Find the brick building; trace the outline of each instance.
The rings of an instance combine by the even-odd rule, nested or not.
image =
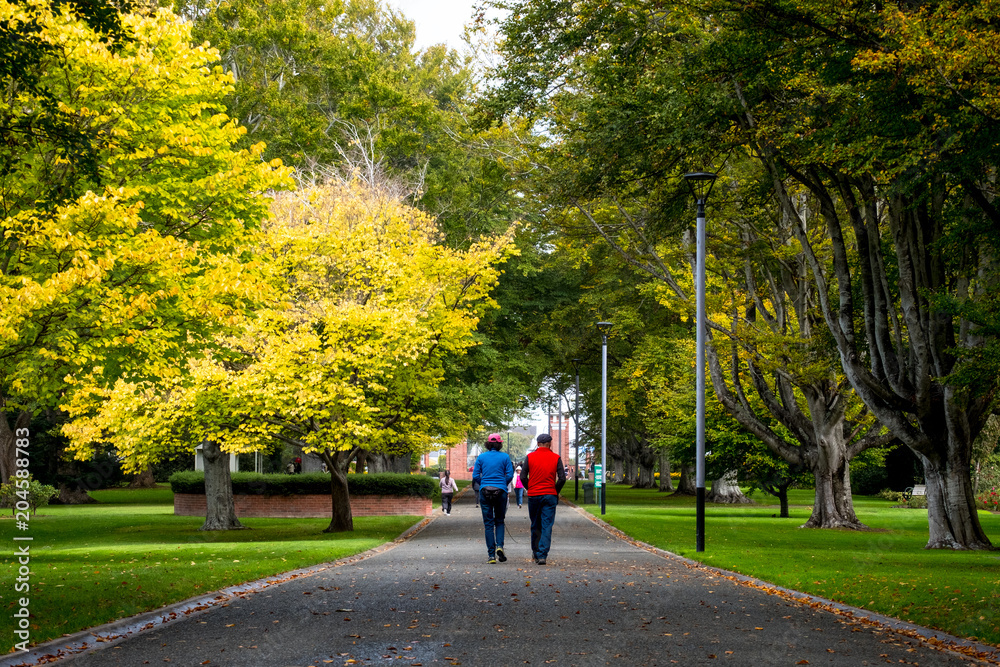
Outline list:
[[[552,450],[561,456],[563,462],[570,474],[570,478],[572,478],[575,452],[574,443],[570,436],[571,417],[569,414],[557,413],[548,415],[548,431],[552,438]]]
[[[469,469],[473,463],[469,461],[468,443],[465,439],[462,442],[447,449],[442,450],[443,456],[439,456],[438,463],[440,469],[450,470],[452,477],[458,480],[471,480],[472,474]],[[430,466],[430,453],[428,452],[423,455],[423,465],[425,468]]]

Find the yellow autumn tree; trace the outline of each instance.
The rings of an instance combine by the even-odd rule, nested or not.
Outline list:
[[[190,28],[167,10],[120,16],[121,34],[101,34],[76,15],[71,5],[40,0],[14,3],[0,0],[0,19],[11,33],[33,34],[34,60],[0,91],[0,121],[5,137],[0,149],[0,237],[0,410],[58,407],[75,392],[98,392],[123,377],[135,379],[158,377],[170,372],[195,349],[205,349],[259,297],[257,264],[239,251],[267,213],[266,190],[290,186],[287,168],[260,160],[263,145],[245,151],[233,148],[245,130],[224,114],[224,98],[232,89],[232,77],[210,64],[219,60],[216,50],[191,44]],[[9,430],[6,414],[0,412],[0,451]]]
[[[192,359],[180,375],[156,383],[120,382],[97,412],[81,417],[68,431],[80,453],[99,440],[113,442],[129,468],[139,468],[160,457],[202,441],[217,441],[224,452],[252,451],[273,438],[321,455],[330,470],[333,518],[327,532],[353,530],[346,476],[348,465],[360,447],[377,450],[381,444],[423,444],[443,429],[438,392],[446,362],[462,355],[473,343],[480,312],[494,304],[488,295],[498,279],[499,265],[511,250],[509,237],[494,238],[461,251],[441,245],[434,220],[381,191],[358,183],[327,182],[276,196],[259,251],[282,298],[247,324],[243,334],[225,339],[228,356]]]

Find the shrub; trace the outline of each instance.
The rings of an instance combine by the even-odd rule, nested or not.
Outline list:
[[[20,500],[26,501],[33,514],[37,511],[37,507],[46,507],[53,496],[58,495],[58,491],[52,486],[42,484],[31,477],[27,479],[18,480],[13,478],[6,484],[0,485],[0,507],[10,508],[16,512],[16,503]]]
[[[240,495],[281,495],[330,494],[330,475],[325,473],[287,474],[264,474],[239,472],[232,474],[233,493]],[[437,483],[431,477],[396,473],[347,474],[349,493],[354,496],[373,495],[391,495],[433,497]],[[205,494],[204,473],[200,471],[184,471],[172,475],[169,479],[173,493]]]
[[[905,492],[895,491],[886,488],[876,493],[877,497],[899,503],[896,507],[901,507],[915,509],[927,508],[927,498],[923,495],[910,495]]]
[[[978,495],[976,498],[976,504],[977,508],[996,512],[1000,512],[1000,488],[991,488]]]
[[[894,491],[888,488],[884,488],[876,494],[878,498],[889,500],[895,502],[902,503],[906,503],[906,493],[901,491]]]

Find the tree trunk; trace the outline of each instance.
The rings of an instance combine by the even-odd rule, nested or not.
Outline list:
[[[807,460],[815,481],[815,496],[812,514],[802,528],[845,528],[857,530],[869,529],[855,515],[851,491],[848,444],[845,438],[842,417],[838,410],[828,410],[823,396],[806,391],[806,398],[810,408],[816,443],[816,448],[807,454]]]
[[[788,495],[787,491],[790,484],[790,479],[781,484],[775,486],[773,493],[779,500],[780,508],[779,518],[789,518],[789,508]]]
[[[376,474],[390,472],[390,467],[388,459],[385,454],[374,452],[368,452],[367,463],[370,474]]]
[[[848,462],[846,456],[839,458],[830,455],[830,459],[821,458],[820,464],[813,469],[815,484],[815,496],[813,510],[809,520],[801,527],[808,528],[845,528],[859,530],[864,530],[868,528],[856,517],[851,496],[851,487]],[[834,454],[830,449],[820,453]]]
[[[733,504],[751,504],[754,502],[744,494],[738,486],[737,473],[735,470],[727,471],[722,477],[713,481],[711,490],[706,496],[706,500],[716,503]]]
[[[868,527],[858,520],[853,509],[848,463],[845,458],[840,465],[829,468],[825,466],[814,469],[815,495],[813,510],[809,520],[801,527],[806,528],[845,528],[864,531]]]
[[[409,474],[411,471],[411,456],[409,452],[404,454],[392,455],[388,457],[388,471],[403,474]]]
[[[643,440],[638,449],[636,461],[637,463],[637,478],[635,484],[637,488],[645,488],[647,489],[656,488],[655,472],[655,468],[657,460],[657,452]]]
[[[364,474],[368,463],[368,450],[360,449],[355,457],[356,464],[355,468],[356,474]]]
[[[950,448],[949,455],[942,460],[933,460],[917,452],[924,466],[929,527],[929,540],[925,549],[990,549],[991,545],[980,524],[972,490],[968,464],[959,456],[954,456],[954,450]]]
[[[639,488],[648,489],[655,488],[656,484],[654,474],[655,472],[653,467],[648,467],[640,464],[638,482],[636,486]]]
[[[145,489],[154,488],[156,485],[152,467],[150,466],[145,469],[136,475],[130,483],[128,488],[133,489]]]
[[[659,458],[660,477],[659,480],[659,491],[673,491],[674,489],[670,475],[671,469],[671,464],[669,454],[665,451],[661,451]]]
[[[222,451],[217,441],[206,440],[202,444],[202,451],[205,473],[206,506],[207,505],[205,522],[199,530],[206,531],[220,531],[246,528],[236,518],[229,464],[229,454]]]
[[[974,438],[970,430],[962,395],[952,387],[945,385],[941,410],[944,428],[935,419],[921,420],[922,430],[933,433],[935,428],[945,432],[931,438],[935,450],[924,450],[925,454],[917,453],[923,464],[927,494],[929,533],[928,549],[993,549],[992,544],[982,528],[975,503],[971,473],[972,449]]]
[[[65,483],[60,483],[58,488],[59,494],[56,498],[55,504],[72,505],[96,503],[99,502],[89,495],[86,489],[81,486],[73,488]]]
[[[0,411],[0,483],[7,484],[16,471],[15,458],[16,460],[15,434],[19,432],[24,433],[19,429],[29,429],[31,419],[31,412],[25,411],[20,411],[15,420],[14,428],[11,430],[6,411]],[[30,452],[30,442],[32,434],[28,434]]]
[[[613,475],[612,482],[617,484],[621,484],[625,483],[624,459],[620,457],[613,457],[612,462]]]
[[[320,454],[327,464],[331,480],[331,507],[332,511],[330,525],[322,532],[327,533],[347,532],[354,530],[347,475],[350,462],[357,454],[357,448],[347,451],[343,450],[335,451],[325,450]],[[373,459],[381,457],[381,455],[374,455],[369,461],[370,466]]]
[[[695,467],[691,464],[681,464],[681,475],[675,495],[696,495],[697,491],[696,487],[695,472]]]

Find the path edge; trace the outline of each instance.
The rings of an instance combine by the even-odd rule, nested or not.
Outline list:
[[[153,610],[86,629],[45,642],[31,648],[28,652],[10,653],[0,656],[0,667],[31,667],[69,660],[82,653],[94,650],[107,648],[139,633],[192,617],[215,607],[227,604],[234,599],[259,592],[272,586],[364,560],[392,549],[410,539],[427,527],[439,514],[421,519],[394,539],[360,553],[337,560],[285,572],[203,594]]]

